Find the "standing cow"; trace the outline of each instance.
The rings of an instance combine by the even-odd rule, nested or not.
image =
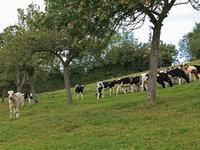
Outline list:
[[[20,97],[17,97],[19,96],[15,94],[14,91],[11,90],[7,92],[9,100],[8,102],[9,102],[10,117],[11,118],[16,118],[20,116],[20,108],[21,102]]]
[[[115,85],[117,82],[118,81],[114,80],[113,81],[99,82],[98,82],[96,87],[97,93],[97,99],[101,99],[99,98],[104,97],[104,89],[109,89],[109,92],[111,96],[112,94],[112,89]]]
[[[78,100],[81,96],[82,101],[83,99],[83,94],[85,86],[83,85],[76,85],[75,88],[75,96],[77,93],[77,98]]]

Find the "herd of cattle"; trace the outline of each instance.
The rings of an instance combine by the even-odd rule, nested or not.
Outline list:
[[[141,90],[141,91],[148,90],[148,83],[149,75],[148,73],[144,73],[142,74],[137,76],[127,77],[121,78],[117,80],[108,81],[104,82],[98,82],[96,86],[97,94],[96,92],[97,98],[98,99],[105,96],[104,95],[104,89],[109,89],[110,91],[110,96],[114,93],[112,89],[116,86],[117,86],[116,95],[118,95],[120,91],[121,92],[125,94],[128,93]],[[184,65],[179,66],[181,67],[172,68],[174,69],[167,68],[167,70],[160,70],[157,74],[157,83],[161,85],[164,89],[168,84],[171,88],[177,81],[179,85],[183,82],[185,82],[189,83],[194,80],[195,81],[200,79],[200,66],[196,65],[190,66],[186,64]],[[76,85],[75,88],[75,93],[77,93],[77,98],[79,97],[83,98],[84,85]]]
[[[128,93],[141,90],[141,91],[148,90],[148,83],[149,75],[148,73],[144,73],[142,74],[137,76],[127,77],[121,78],[117,80],[108,81],[104,82],[98,82],[96,86],[96,88],[97,94],[96,92],[97,99],[99,99],[104,96],[104,89],[109,89],[110,93],[111,96],[114,92],[112,89],[116,86],[117,86],[116,95],[118,95],[120,91],[121,92],[125,94]],[[157,74],[157,83],[161,85],[163,89],[164,88],[168,85],[172,87],[174,83],[178,80],[178,84],[182,84],[182,80],[189,83],[194,80],[195,81],[200,79],[200,66],[196,65],[192,66],[190,66],[186,64],[186,65],[171,69],[164,70],[160,70]],[[20,106],[23,106],[26,99],[29,103],[36,103],[38,102],[33,99],[33,97],[31,93],[27,94],[19,93],[20,92],[15,93],[14,91],[9,91],[7,92],[9,100],[10,118],[20,117],[19,116]],[[83,100],[83,94],[85,86],[83,85],[76,85],[75,88],[75,94],[77,94],[77,100],[79,97]]]

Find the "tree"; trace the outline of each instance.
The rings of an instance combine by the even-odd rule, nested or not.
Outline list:
[[[134,6],[133,11],[135,13],[131,14],[135,16],[135,14],[140,12],[140,13],[148,16],[150,20],[150,21],[153,25],[152,30],[153,30],[151,47],[150,54],[150,65],[149,70],[148,97],[148,101],[150,105],[154,105],[155,104],[156,96],[156,91],[157,73],[159,49],[160,40],[161,30],[163,23],[164,19],[168,16],[168,14],[172,7],[178,5],[182,4],[186,4],[191,3],[194,8],[198,10],[200,8],[200,4],[198,0],[180,0],[182,1],[174,0],[151,0],[149,4],[147,5],[139,2],[136,8]],[[144,19],[139,18],[139,21],[136,21],[136,23],[139,22],[144,21],[145,17],[144,15],[143,18]]]
[[[182,61],[185,62],[186,60],[186,62],[190,60],[191,60],[191,58],[188,45],[188,39],[186,34],[184,37],[183,35],[183,37],[179,42],[179,54],[181,59],[182,57]]]
[[[184,38],[186,39],[184,41],[187,46],[189,54],[190,54],[190,59],[194,60],[196,59],[200,59],[200,46],[199,48],[200,42],[200,24],[196,24],[192,32],[188,33]]]
[[[65,87],[67,95],[67,100],[68,104],[72,104],[72,98],[70,89],[69,76],[69,65],[72,60],[80,56],[84,51],[93,52],[98,52],[104,47],[121,20],[115,21],[114,17],[118,8],[123,6],[114,1],[110,2],[104,1],[85,1],[79,0],[75,1],[69,0],[59,1],[45,0],[46,4],[47,19],[46,20],[46,28],[51,29],[57,30],[61,32],[65,33],[65,38],[68,40],[59,51],[49,51],[55,55],[55,56],[59,58],[63,66],[64,71],[64,75]],[[114,8],[113,5],[117,6],[117,8]],[[122,18],[124,16],[118,15]],[[111,16],[113,17],[111,21]]]
[[[4,42],[1,47],[0,50],[1,59],[2,63],[1,62],[2,74],[14,80],[15,85],[16,83],[17,91],[21,92],[22,87],[25,83],[27,81],[30,87],[30,90],[32,94],[35,101],[36,102],[37,102],[37,98],[34,83],[34,74],[39,70],[44,69],[51,64],[52,60],[46,53],[41,54],[37,53],[33,53],[33,52],[37,47],[34,42],[30,33],[21,27],[16,25],[17,26],[12,27],[12,26],[5,29],[2,38]]]
[[[1,45],[0,52],[2,57],[1,59],[2,61],[1,66],[3,69],[2,73],[6,74],[8,76],[6,77],[12,78],[15,84],[16,84],[17,90],[18,91],[20,92],[23,85],[24,85],[25,81],[25,78],[26,76],[23,71],[22,73],[20,70],[19,64],[15,62],[15,57],[13,57],[14,51],[12,54],[12,51],[3,50],[8,44],[9,43],[13,40],[14,37],[21,34],[23,29],[16,25],[12,26],[10,26],[5,29],[3,33],[1,33]],[[12,49],[15,49],[15,47],[12,47]]]
[[[175,46],[175,45],[170,44],[166,44],[161,41],[160,45],[159,60],[159,65],[157,66],[161,67],[165,67],[170,66],[177,61],[177,58],[178,52]]]

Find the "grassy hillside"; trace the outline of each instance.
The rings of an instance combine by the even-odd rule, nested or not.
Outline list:
[[[199,150],[200,146],[200,82],[196,82],[191,84],[185,84],[181,86],[175,86],[171,88],[161,89],[158,90],[158,98],[156,106],[152,108],[147,107],[145,104],[146,92],[138,92],[125,95],[113,96],[106,95],[104,99],[98,100],[95,99],[95,91],[94,84],[88,85],[86,88],[84,100],[74,100],[73,106],[69,107],[66,106],[64,91],[58,91],[39,95],[39,104],[35,105],[27,105],[21,109],[21,117],[16,119],[10,119],[7,101],[0,104],[0,150],[42,150],[46,149],[55,150],[96,150],[100,149],[113,150],[166,150]]]

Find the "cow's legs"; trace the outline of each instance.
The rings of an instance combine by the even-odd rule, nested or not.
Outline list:
[[[179,85],[181,85],[181,78],[178,78]]]
[[[117,87],[116,94],[117,96],[119,93],[120,88],[121,90],[121,85],[120,83]]]
[[[80,95],[82,100],[83,100],[83,93],[81,91]]]
[[[111,96],[112,94],[112,88],[109,88],[109,92]]]

